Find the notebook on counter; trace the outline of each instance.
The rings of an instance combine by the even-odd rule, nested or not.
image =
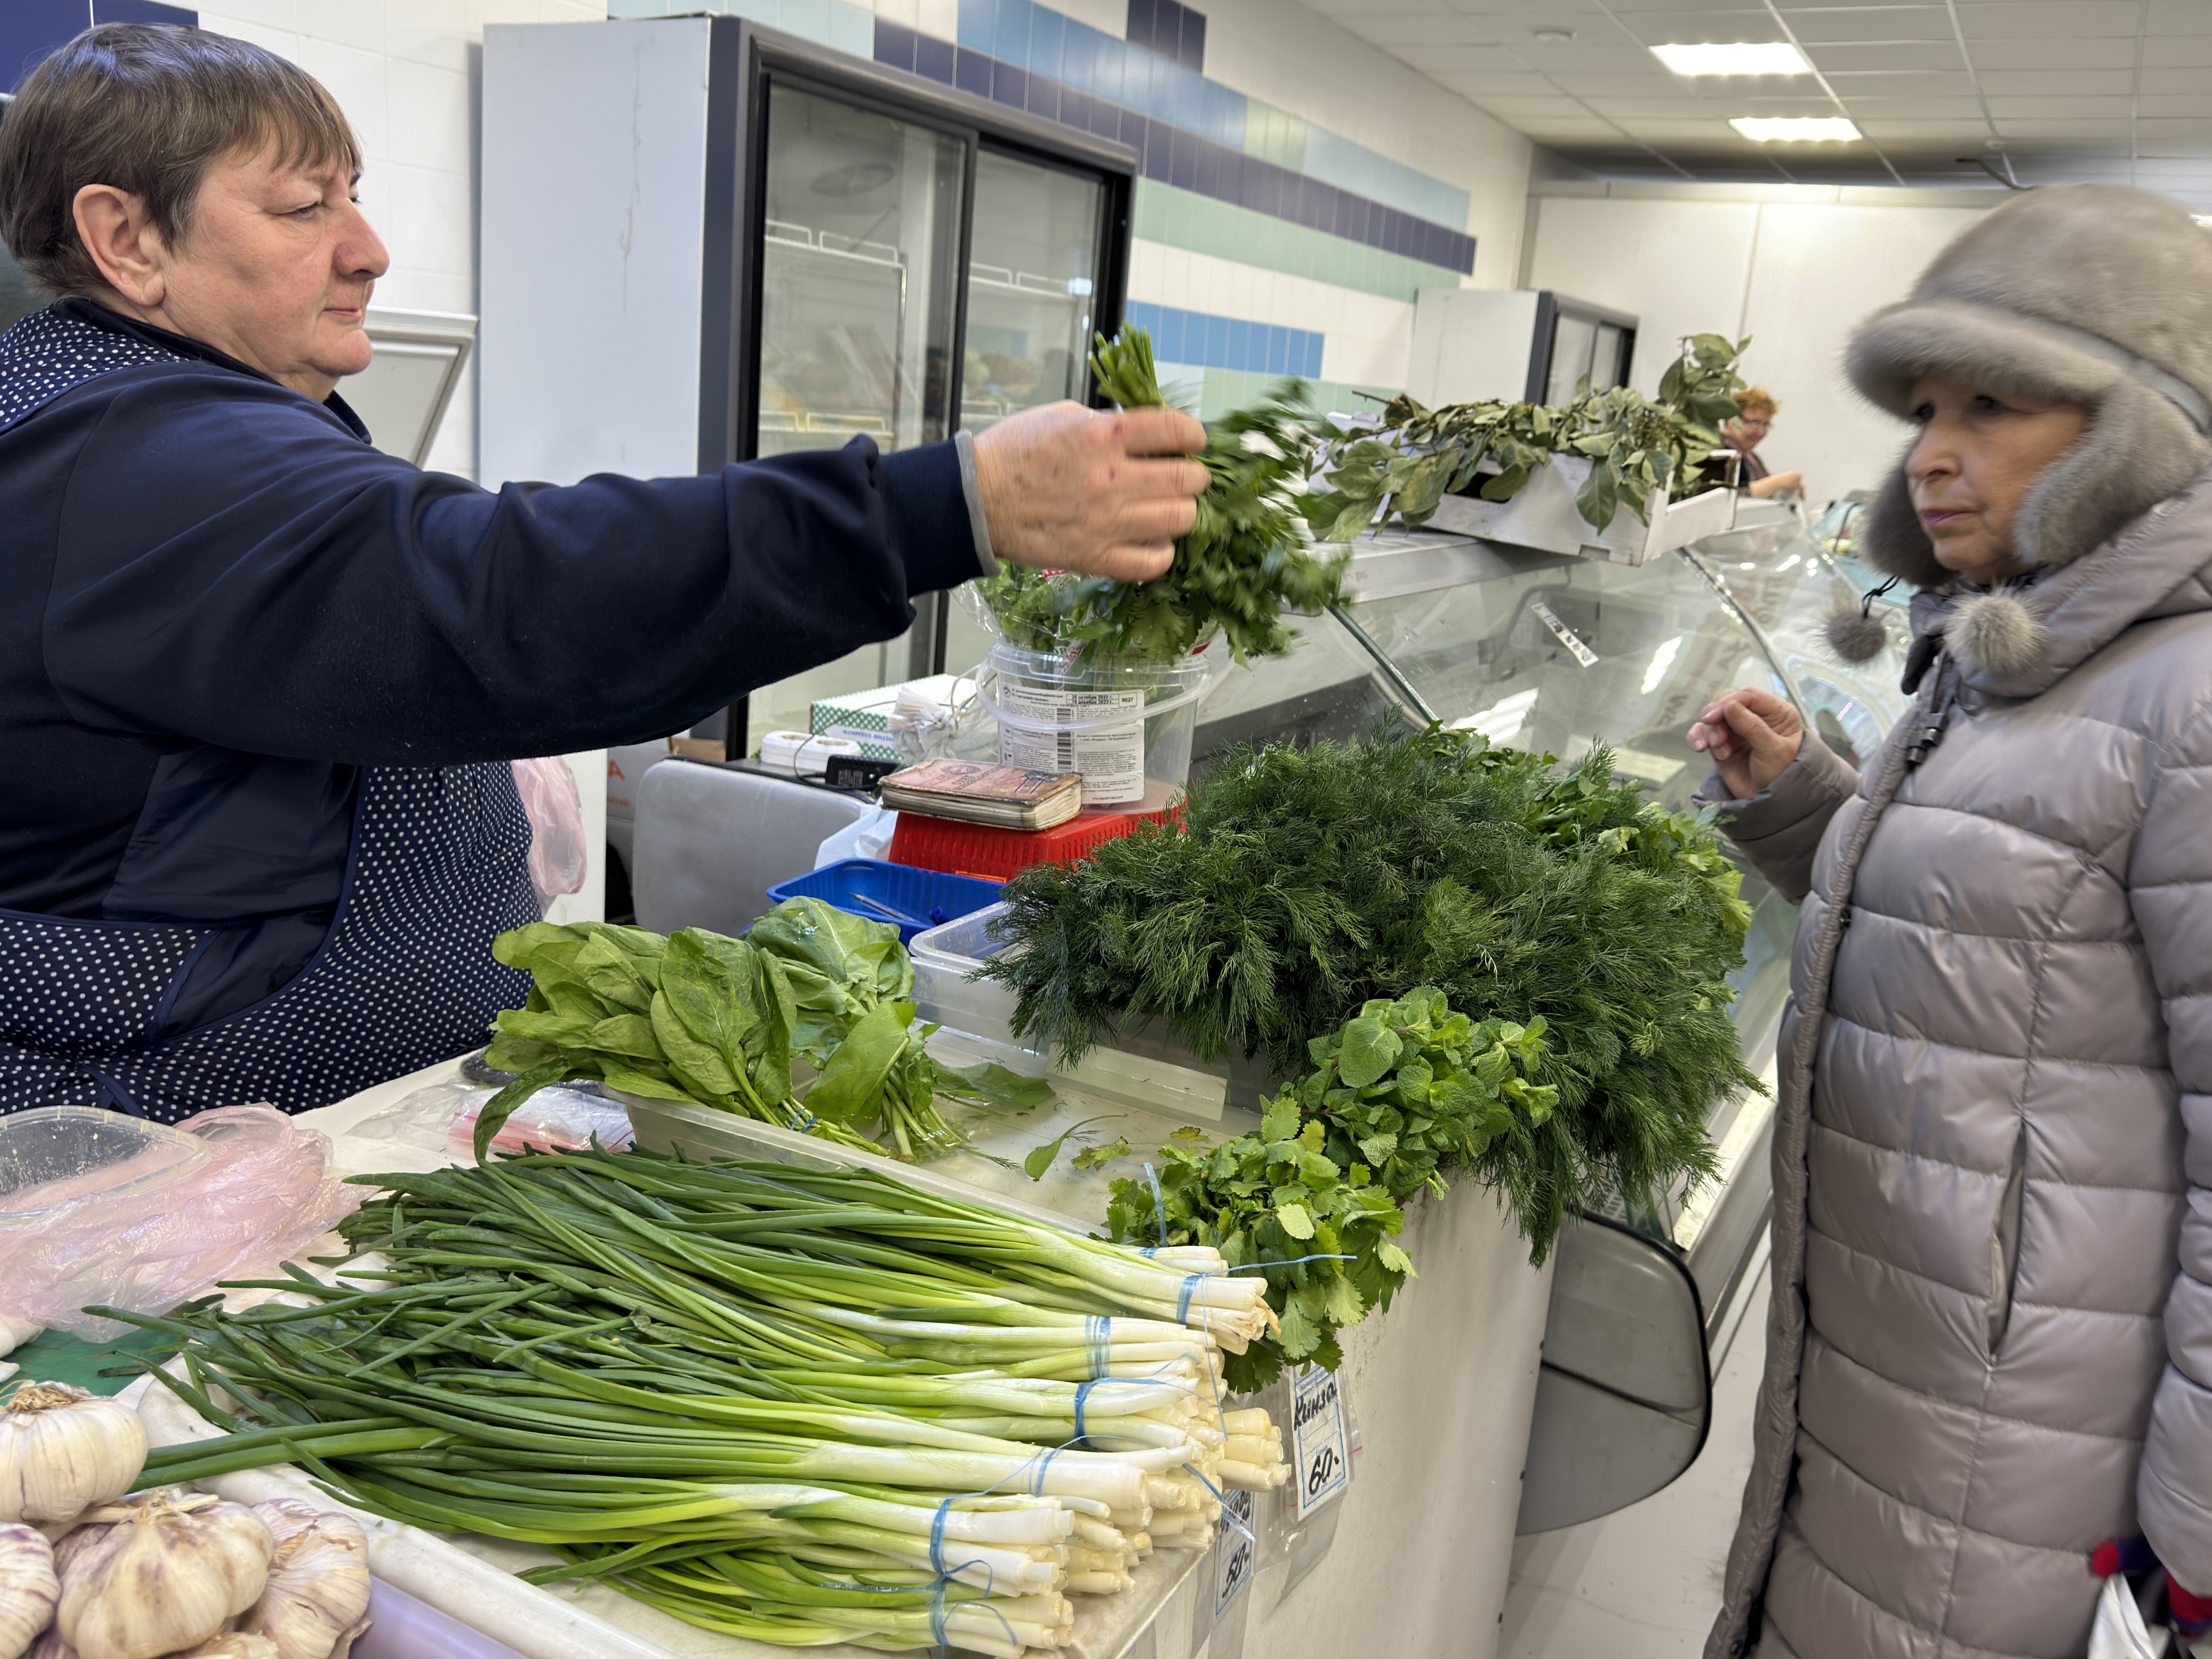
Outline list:
[[[1051,828],[1075,817],[1081,808],[1081,774],[1040,771],[989,763],[936,759],[891,774],[881,781],[881,800],[888,807],[961,821],[1027,830]]]

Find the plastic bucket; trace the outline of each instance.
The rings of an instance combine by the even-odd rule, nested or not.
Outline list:
[[[1082,773],[1084,807],[1159,811],[1179,800],[1188,779],[1199,703],[1212,685],[1212,670],[1200,652],[1171,663],[1124,658],[1100,658],[1080,647],[1055,651],[1027,649],[1002,639],[994,641],[979,676],[979,700],[1000,721],[1001,761],[1040,770]]]

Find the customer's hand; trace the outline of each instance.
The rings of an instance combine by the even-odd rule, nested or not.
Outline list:
[[[1735,799],[1747,799],[1766,787],[1797,757],[1804,738],[1802,721],[1792,704],[1764,690],[1741,688],[1721,694],[1688,732],[1689,747],[1711,755],[1723,782]]]
[[[1755,498],[1793,497],[1802,494],[1802,476],[1795,471],[1771,475],[1751,483],[1747,492]]]
[[[1191,529],[1208,475],[1202,463],[1176,458],[1204,449],[1206,429],[1194,416],[1168,408],[1102,413],[1062,401],[1022,412],[980,432],[975,438],[977,482],[993,550],[1000,560],[1133,580],[1148,580],[1166,571],[1174,540]]]

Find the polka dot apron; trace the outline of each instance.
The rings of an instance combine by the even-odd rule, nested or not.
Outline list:
[[[171,1122],[206,1108],[266,1101],[290,1112],[312,1109],[479,1044],[497,1011],[522,1005],[529,976],[495,963],[488,948],[495,933],[540,918],[526,864],[532,832],[506,763],[437,768],[364,769],[344,883],[331,928],[318,951],[292,980],[266,999],[190,1031],[170,1031],[166,1016],[191,967],[223,933],[221,925],[134,923],[0,911],[0,1114],[47,1103],[99,1104]],[[0,431],[94,376],[176,356],[151,343],[43,312],[17,323],[6,346],[21,372],[0,385]]]

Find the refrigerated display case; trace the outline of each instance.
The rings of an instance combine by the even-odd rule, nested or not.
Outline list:
[[[1094,332],[1118,328],[1127,269],[1134,151],[938,83],[726,15],[489,27],[484,48],[483,434],[485,480],[707,471],[732,461],[842,446],[863,434],[888,452],[982,428],[1027,406],[1090,395],[1086,349]],[[909,633],[753,693],[725,722],[732,753],[751,753],[768,730],[808,727],[815,701],[943,671],[952,622],[939,595],[927,597]],[[539,250],[562,250],[549,270]]]

